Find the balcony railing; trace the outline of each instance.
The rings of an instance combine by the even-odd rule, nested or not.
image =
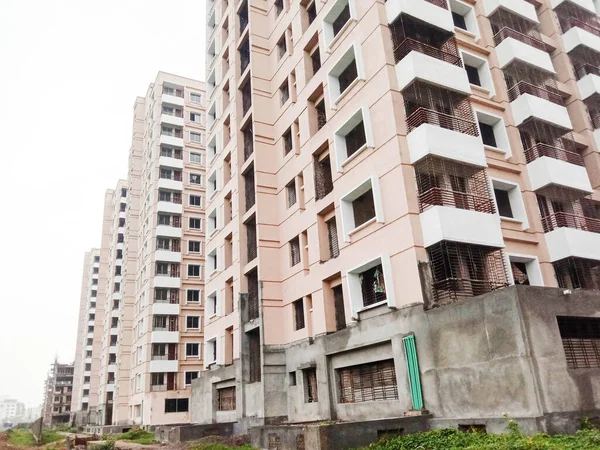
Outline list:
[[[592,25],[578,18],[574,17],[570,17],[561,20],[562,28],[564,33],[570,29],[576,27],[595,35],[596,36],[600,37],[600,30],[598,27],[600,24],[596,24]]]
[[[162,110],[162,114],[174,117],[183,118],[183,111],[179,110]]]
[[[587,75],[595,75],[600,77],[600,68],[597,66],[591,65],[593,64],[584,63],[575,69],[575,72],[577,80],[580,80]]]
[[[420,210],[421,213],[430,206],[448,206],[463,209],[492,214],[495,212],[494,204],[492,198],[439,188],[432,188],[418,195]]]
[[[570,151],[557,147],[542,143],[538,143],[533,146],[525,150],[525,154],[527,163],[530,163],[539,158],[544,156],[581,166],[585,166],[583,158],[579,153]]]
[[[176,390],[177,388],[177,384],[178,383],[174,382],[173,383],[165,384],[159,384],[151,385],[150,388],[152,392],[162,392],[172,390]]]
[[[547,48],[546,44],[542,41],[536,38],[524,34],[508,27],[503,27],[494,37],[494,42],[496,46],[500,44],[503,40],[508,38],[512,38],[526,44],[543,51],[546,52]]]
[[[457,55],[446,52],[432,46],[411,38],[405,38],[394,50],[395,63],[397,63],[406,57],[411,51],[415,51],[460,67],[463,67],[461,58]]]
[[[163,94],[179,97],[179,98],[183,98],[184,96],[184,91],[181,89],[163,88]]]
[[[525,81],[521,81],[508,90],[509,101],[515,101],[520,95],[529,94],[544,99],[561,106],[565,106],[564,100],[560,94],[551,91],[549,85],[545,88],[539,87]]]
[[[558,212],[541,218],[544,231],[546,233],[554,230],[558,228],[571,228],[596,233],[600,233],[600,219],[592,218],[577,214],[562,212]]]
[[[183,138],[183,131],[179,130],[172,132],[174,131],[168,131],[162,130],[161,133],[162,135],[174,137],[179,138]]]
[[[407,124],[409,132],[424,124],[429,124],[436,125],[443,128],[459,132],[473,136],[478,136],[478,126],[473,122],[454,116],[439,112],[435,110],[420,107],[407,117]]]
[[[151,359],[154,360],[158,360],[167,361],[165,360],[171,361],[178,360],[178,357],[176,352],[175,354],[167,355],[152,355]]]
[[[171,271],[167,270],[166,272],[158,271],[157,269],[156,276],[166,276],[175,278],[179,278],[180,276],[180,271],[179,267],[175,267],[170,270]]]

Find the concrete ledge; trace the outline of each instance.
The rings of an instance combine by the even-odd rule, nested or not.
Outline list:
[[[221,436],[228,437],[233,435],[235,422],[223,423],[196,425],[168,426],[159,426],[154,428],[155,439],[162,443],[175,443],[198,440],[207,436]]]

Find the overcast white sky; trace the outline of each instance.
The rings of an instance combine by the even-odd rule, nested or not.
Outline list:
[[[143,95],[159,70],[204,80],[205,0],[0,0],[0,237],[0,395],[10,395],[32,406],[42,402],[43,384],[49,364],[57,353],[62,362],[72,362],[74,355],[83,255],[86,250],[99,245],[104,192],[127,174],[127,156],[131,138],[132,108],[136,96]]]

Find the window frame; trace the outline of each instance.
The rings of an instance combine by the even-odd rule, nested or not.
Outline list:
[[[343,173],[344,167],[366,150],[366,149],[375,147],[372,126],[369,110],[368,106],[363,106],[354,112],[334,133],[334,148],[336,160],[336,168],[339,173]],[[356,128],[362,122],[364,129],[366,142],[351,155],[348,157],[346,138],[348,134]]]
[[[527,210],[524,202],[520,184],[510,181],[493,177],[489,177],[490,187],[495,207],[496,213],[501,220],[517,223],[521,223],[521,228],[524,230],[530,227],[527,214]],[[496,197],[494,192],[496,189],[506,191],[508,192],[511,209],[513,214],[513,218],[501,216],[499,210]]]
[[[340,204],[343,238],[345,242],[351,242],[351,237],[353,234],[375,222],[380,223],[384,223],[383,205],[379,183],[379,177],[373,176],[368,178],[341,196],[340,200]],[[375,210],[375,216],[371,219],[358,226],[355,225],[353,201],[369,190],[372,190]]]
[[[396,308],[397,302],[396,303],[393,275],[391,260],[389,254],[383,253],[361,264],[346,271],[346,284],[348,295],[348,301],[351,311],[351,318],[358,320],[360,312],[374,308],[382,305],[387,304],[389,308]],[[383,277],[385,281],[386,297],[384,301],[378,302],[364,307],[362,293],[362,289],[360,281],[360,274],[381,264],[383,273]]]
[[[357,19],[357,13],[355,4],[355,0],[336,0],[322,19],[322,27],[326,46],[326,50],[330,50],[336,43],[340,41],[345,32]],[[346,23],[341,27],[337,34],[334,33],[333,24],[340,14],[345,8],[347,4],[349,8],[350,16]]]
[[[366,79],[365,70],[363,61],[361,44],[352,42],[348,47],[341,55],[327,74],[327,78],[329,86],[330,105],[337,105],[353,88],[356,84]],[[339,77],[353,61],[356,63],[357,74],[356,78],[345,88],[343,92],[340,89]]]

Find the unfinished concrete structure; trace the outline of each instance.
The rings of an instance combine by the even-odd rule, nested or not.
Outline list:
[[[193,384],[192,422],[200,424],[234,424],[239,429],[284,422],[389,419],[428,409],[436,419],[499,419],[504,411],[550,429],[553,415],[598,410],[600,397],[594,389],[600,363],[593,356],[598,347],[597,324],[600,298],[584,292],[563,296],[563,289],[600,289],[599,147],[596,138],[600,45],[600,25],[592,0],[468,0],[314,0],[207,1],[207,136],[208,218],[215,218],[208,229],[204,372]],[[486,375],[504,373],[521,381],[522,392],[496,385],[497,396],[465,400],[467,385],[476,391]],[[552,369],[561,382],[551,386],[531,365]],[[573,362],[571,339],[581,343],[585,361]],[[502,318],[508,330],[488,330]],[[504,410],[490,404],[490,399],[503,400]],[[511,284],[545,287],[514,289]],[[489,380],[502,385],[502,376]]]
[[[51,366],[45,383],[43,409],[42,414],[44,426],[49,428],[61,424],[69,423],[71,416],[71,408],[73,389],[73,384],[74,368],[73,364],[62,364],[55,360]]]

